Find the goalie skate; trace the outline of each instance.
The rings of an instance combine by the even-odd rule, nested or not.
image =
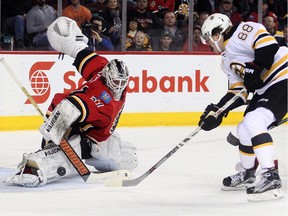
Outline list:
[[[253,167],[252,169],[248,169],[229,176],[223,179],[223,183],[222,190],[227,191],[233,191],[244,190],[246,189],[254,183],[256,178],[255,175],[256,170]]]
[[[20,185],[26,187],[35,187],[39,185],[43,180],[41,177],[41,174],[33,162],[31,162],[32,167],[27,166],[29,163],[29,157],[27,153],[24,153],[23,156],[22,160],[17,167],[17,171],[11,176],[7,179],[2,182],[6,184],[11,184]]]
[[[261,174],[261,178],[259,182],[255,186],[247,188],[246,192],[247,192],[249,201],[262,201],[269,200],[278,199],[283,197],[283,191],[281,190],[282,184],[281,180],[279,176],[278,171],[277,169],[271,169]]]

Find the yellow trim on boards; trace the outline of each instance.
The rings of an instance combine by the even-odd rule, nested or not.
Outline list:
[[[141,127],[164,126],[193,126],[197,125],[202,112],[162,112],[158,113],[124,113],[122,114],[119,122],[118,127]],[[38,130],[43,122],[42,118],[39,116],[0,116],[0,131],[23,130]],[[243,112],[230,112],[227,118],[223,119],[222,125],[236,125],[242,120],[243,116]]]

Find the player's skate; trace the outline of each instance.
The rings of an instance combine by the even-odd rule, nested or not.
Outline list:
[[[252,187],[247,188],[246,192],[247,192],[249,201],[260,201],[267,200],[278,199],[283,197],[283,193],[281,189],[282,183],[278,173],[278,169],[273,168],[261,174],[261,177],[259,183]]]
[[[252,168],[251,169],[247,169],[239,172],[233,175],[231,175],[223,179],[223,183],[222,190],[227,191],[231,191],[242,190],[246,189],[254,183],[256,178],[255,175],[256,169]]]

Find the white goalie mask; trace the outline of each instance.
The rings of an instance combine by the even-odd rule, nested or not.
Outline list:
[[[113,94],[114,100],[119,101],[121,97],[123,91],[126,87],[128,84],[129,76],[129,72],[127,67],[125,63],[121,60],[117,59],[113,59],[104,67],[102,71],[102,76],[104,77],[107,86]]]
[[[201,29],[201,34],[202,32],[201,39],[204,44],[210,39],[215,45],[217,45],[216,46],[218,50],[218,43],[220,40],[222,36],[222,32],[223,34],[232,24],[228,16],[225,15],[220,13],[215,13],[211,15],[204,21],[204,22]],[[220,30],[220,36],[218,40],[216,41],[215,42],[212,38],[212,31],[217,28],[221,29]]]

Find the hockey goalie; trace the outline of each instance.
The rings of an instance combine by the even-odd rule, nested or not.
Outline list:
[[[126,142],[122,142],[120,136],[115,131],[118,122],[125,104],[126,98],[126,88],[128,84],[129,76],[129,72],[126,65],[122,60],[116,59],[109,61],[104,57],[88,49],[87,43],[88,39],[84,36],[74,20],[64,17],[58,17],[49,27],[47,31],[48,40],[54,49],[75,59],[73,64],[86,82],[75,90],[68,93],[59,93],[54,96],[46,114],[47,118],[44,123],[40,128],[43,139],[40,150],[36,152],[23,155],[23,159],[18,166],[16,173],[7,179],[6,183],[21,185],[27,187],[33,187],[40,186],[75,173],[76,171],[59,146],[63,137],[68,141],[75,151],[87,164],[102,172],[107,172],[122,169],[130,170],[136,168],[138,163],[137,159],[136,148],[132,143]]]

